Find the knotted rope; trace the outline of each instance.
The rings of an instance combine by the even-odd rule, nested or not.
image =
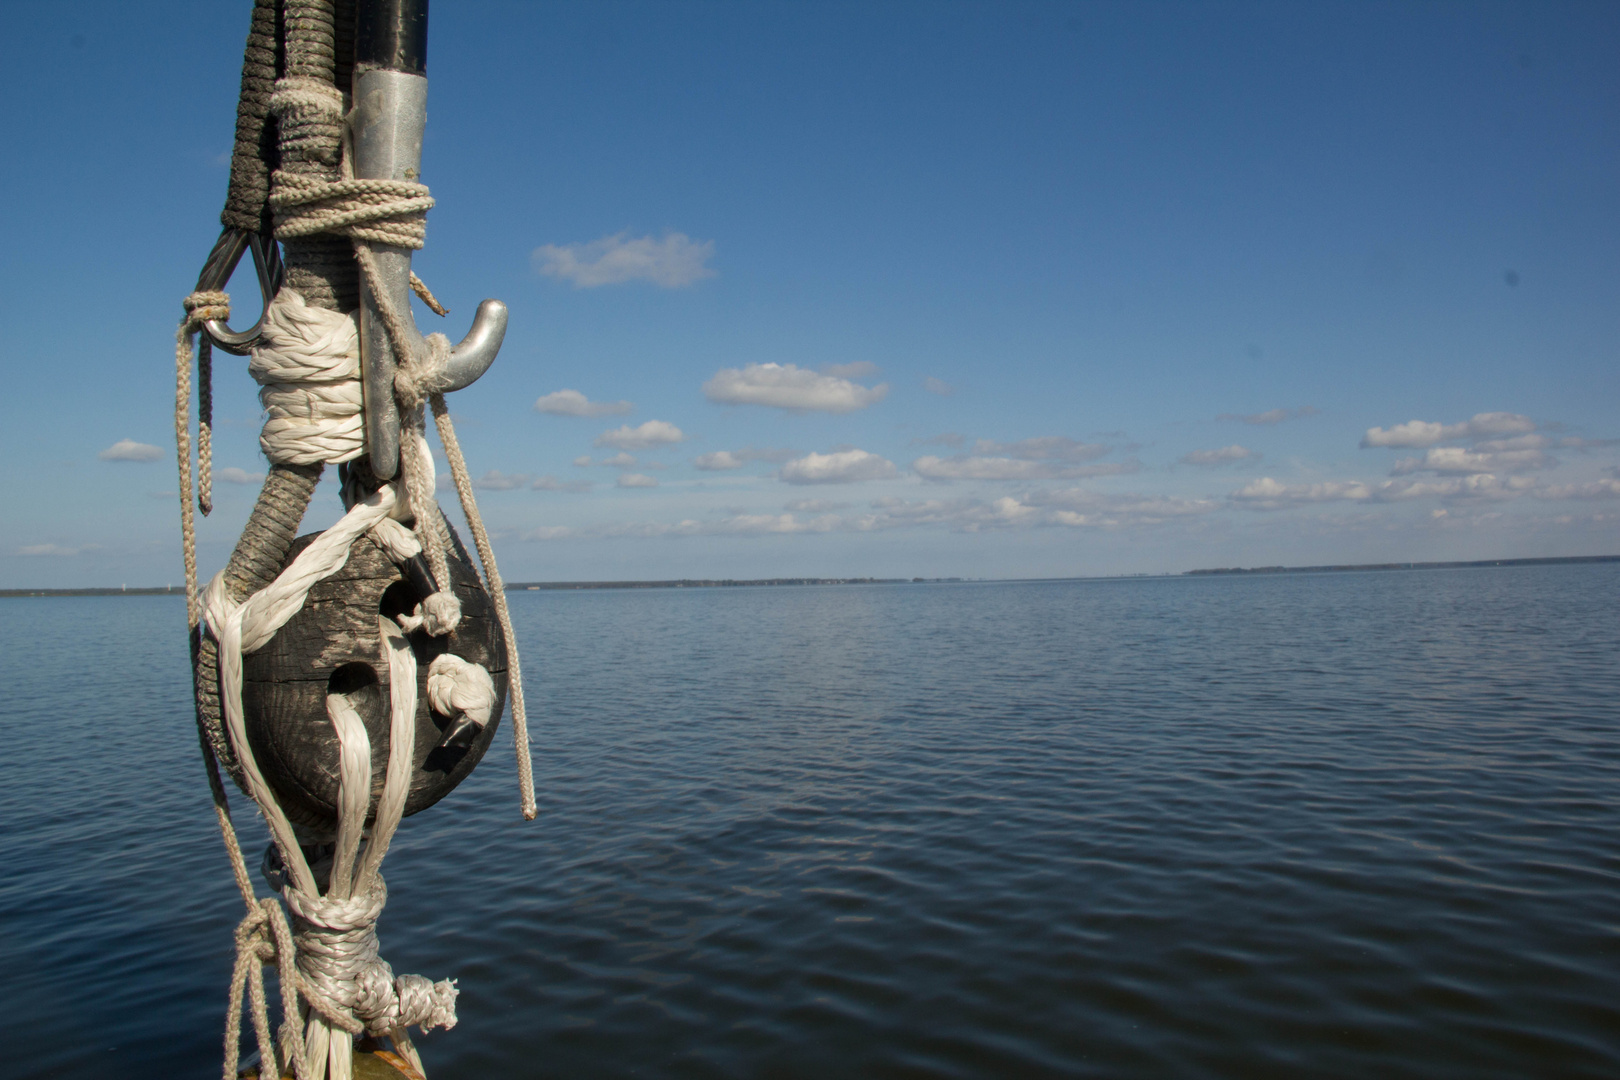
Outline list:
[[[457,991],[452,981],[433,981],[418,975],[394,976],[391,966],[380,957],[375,923],[386,903],[386,885],[379,874],[365,893],[344,898],[310,895],[289,887],[285,893],[293,920],[298,970],[317,995],[355,1019],[369,1032],[382,1035],[411,1024],[426,1028],[454,1026]]]
[[[349,1080],[353,1035],[386,1033],[411,1066],[422,1067],[405,1027],[454,1025],[454,984],[394,973],[379,955],[375,924],[387,895],[378,869],[405,810],[415,741],[416,661],[399,625],[379,616],[378,629],[391,674],[388,766],[370,830],[371,752],[365,724],[343,694],[328,694],[326,709],[339,743],[338,831],[330,864],[312,867],[253,757],[242,716],[242,656],[264,644],[303,604],[310,586],[341,568],[357,536],[365,533],[399,564],[425,553],[438,589],[400,623],[443,634],[460,621],[444,555],[450,541],[434,496],[433,462],[425,441],[424,403],[433,408],[506,642],[524,816],[536,816],[521,675],[502,584],[443,398],[431,381],[450,353],[449,342],[436,334],[417,357],[401,313],[385,311],[386,328],[404,378],[395,389],[403,404],[402,479],[371,492],[356,483],[343,493],[347,514],[270,581],[285,541],[252,583],[242,580],[241,560],[254,561],[255,524],[280,476],[301,478],[289,536],[319,472],[299,472],[321,463],[351,461],[364,453],[363,397],[358,380],[358,338],[353,317],[324,309],[353,305],[353,268],[330,237],[344,237],[377,294],[373,243],[420,249],[432,196],[419,182],[354,179],[342,98],[333,83],[347,84],[349,56],[330,0],[257,0],[244,71],[231,196],[228,224],[253,229],[288,243],[288,275],[304,295],[287,289],[267,308],[262,338],[250,364],[268,417],[260,444],[273,466],[260,505],[227,569],[198,594],[189,429],[190,336],[206,321],[230,316],[224,293],[194,293],[177,337],[177,435],[189,623],[209,636],[194,639],[194,656],[210,669],[217,653],[219,712],[209,713],[212,680],[199,676],[199,724],[216,814],[247,913],[239,926],[226,1035],[225,1080],[235,1077],[244,1004],[261,1048],[261,1070],[288,1062],[299,1080]],[[233,825],[210,732],[235,756],[233,770],[263,812],[274,841],[271,880],[292,914],[291,924],[278,901],[256,897]],[[459,709],[464,723],[488,723],[497,697],[485,669],[447,653],[428,668],[428,691],[435,710]],[[211,506],[211,353],[206,336],[197,348],[200,417],[198,505],[205,515]],[[279,966],[283,1011],[279,1055],[270,1031],[262,967]],[[410,285],[433,311],[446,312],[414,273]],[[266,512],[279,523],[285,514],[273,505]]]

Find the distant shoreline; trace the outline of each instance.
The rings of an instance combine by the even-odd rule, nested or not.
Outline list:
[[[874,578],[870,577],[835,578],[811,577],[755,579],[681,579],[634,581],[516,582],[505,584],[506,592],[582,590],[853,585],[932,583],[1106,580],[1152,577],[1169,577],[1387,571],[1582,564],[1620,562],[1620,554],[1607,555],[1456,561],[1326,565],[1289,567],[1282,566],[1213,568],[1172,573],[1026,579],[972,579],[957,577]],[[183,586],[156,587],[0,589],[0,598],[128,596],[184,596]]]
[[[1413,570],[1550,565],[1620,562],[1620,555],[1597,555],[1562,557],[1525,558],[1488,560],[1327,565],[1294,567],[1273,566],[1246,568],[1216,568],[1185,571],[1182,576],[1233,575]]]

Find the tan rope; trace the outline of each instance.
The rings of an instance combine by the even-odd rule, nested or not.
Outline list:
[[[445,538],[438,517],[429,460],[425,456],[425,426],[421,400],[401,401],[400,420],[400,462],[418,536],[438,588],[447,592],[452,589],[445,549]],[[379,288],[380,271],[369,242],[355,238],[354,249],[363,279],[368,283],[393,349],[396,365],[403,369],[418,363],[404,314],[397,310],[386,290]],[[448,341],[441,335],[433,335],[428,343],[440,356],[424,360],[442,362],[449,350]]]
[[[199,420],[198,431],[198,508],[205,517],[212,511],[212,495],[211,491],[212,471],[211,437],[212,433],[212,342],[208,334],[202,333],[199,339],[197,351]]]
[[[505,596],[504,587],[485,528],[479,513],[465,462],[443,394],[435,392],[429,399],[437,428],[451,467],[452,476],[486,576],[486,585],[495,606],[508,654],[509,683],[513,708],[513,728],[519,778],[522,813],[525,819],[533,820],[537,815],[520,659]]]
[[[447,316],[449,312],[437,299],[418,275],[413,272],[410,275],[410,284],[413,291],[424,304],[436,314],[442,317]]]
[[[412,181],[377,179],[348,179],[332,182],[309,176],[278,171],[275,176],[276,189],[268,202],[277,213],[276,232],[277,238],[295,238],[320,233],[332,233],[366,241],[419,250],[425,243],[425,212],[435,204],[426,185]]]
[[[209,320],[229,320],[229,295],[222,291],[197,291],[182,300],[186,315],[180,322],[176,337],[176,379],[175,424],[181,507],[183,556],[186,584],[188,628],[195,629],[200,618],[195,546],[195,526],[192,505],[192,473],[189,424],[191,381],[192,337]]]

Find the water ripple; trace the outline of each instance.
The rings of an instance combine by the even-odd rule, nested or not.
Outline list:
[[[1613,617],[1620,567],[1604,566],[1075,583],[513,594],[533,714],[541,820],[516,821],[510,754],[496,752],[454,796],[402,827],[389,860],[390,904],[380,930],[395,968],[460,979],[462,1025],[423,1044],[434,1075],[493,1077],[1474,1077],[1613,1076],[1620,1072],[1620,834],[1619,621]],[[181,605],[166,598],[42,600],[0,628],[13,752],[0,765],[0,963],[31,978],[7,983],[8,1071],[17,1076],[192,1075],[214,1070],[238,902],[213,830],[189,715]],[[103,667],[68,666],[87,646],[108,658]]]

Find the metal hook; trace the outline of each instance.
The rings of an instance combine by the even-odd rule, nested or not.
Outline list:
[[[415,180],[419,177],[426,108],[427,78],[407,71],[369,68],[356,71],[350,121],[354,150],[355,175],[360,178]],[[365,401],[366,440],[373,473],[381,480],[391,479],[399,469],[399,418],[394,393],[397,360],[370,283],[362,279],[360,293],[361,368]],[[509,312],[502,302],[488,298],[481,303],[468,334],[454,349],[431,389],[436,393],[461,389],[475,381],[492,365],[504,337]],[[410,317],[412,249],[377,243],[372,248],[378,272],[377,292],[385,294],[393,309],[407,314],[407,334],[414,357],[425,353],[425,342]]]
[[[251,251],[258,280],[263,308],[267,310],[280,286],[283,272],[278,245],[272,241],[267,245],[259,233],[228,227],[223,230],[209,255],[199,276],[196,292],[223,290],[230,280],[244,252]],[[249,331],[235,332],[222,320],[207,320],[202,327],[216,346],[233,355],[246,356],[262,331],[263,312]]]

